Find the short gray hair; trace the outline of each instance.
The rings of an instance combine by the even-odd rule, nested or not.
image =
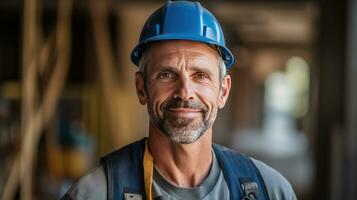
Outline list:
[[[138,64],[138,66],[139,70],[143,77],[146,83],[147,70],[146,72],[146,70],[148,61],[147,54],[147,52],[150,50],[146,50],[143,54]],[[221,56],[218,56],[218,59],[220,71],[220,77],[219,77],[222,82],[223,78],[227,75],[227,68],[225,63]]]

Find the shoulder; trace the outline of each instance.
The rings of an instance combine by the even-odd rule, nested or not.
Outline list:
[[[266,187],[270,199],[279,200],[297,200],[296,196],[290,184],[279,172],[262,162],[254,159],[250,158],[253,162],[262,177]],[[220,145],[214,144],[213,148],[217,150],[216,153],[224,153],[226,158],[227,157],[245,158],[241,160],[245,160],[249,158],[248,156],[241,153],[237,151]],[[243,171],[247,162],[240,162],[241,165],[239,169]],[[225,160],[231,160],[230,158]],[[237,160],[236,158],[232,160]],[[242,159],[237,159],[240,160]]]
[[[107,186],[105,174],[102,166],[98,166],[98,167],[86,175],[82,177],[74,184],[71,187],[67,192],[62,198],[62,200],[102,200],[106,199],[107,195]]]
[[[270,199],[279,200],[295,200],[297,199],[295,194],[290,184],[279,172],[267,165],[261,161],[251,158],[254,163],[259,171],[265,183]]]

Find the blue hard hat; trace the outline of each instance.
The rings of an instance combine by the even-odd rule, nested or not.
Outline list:
[[[223,32],[219,23],[213,15],[198,2],[182,1],[168,1],[165,5],[155,11],[147,20],[142,30],[138,44],[136,45],[131,54],[131,60],[137,66],[148,44],[156,41],[171,40],[188,40],[195,41],[217,46],[227,68],[230,68],[234,62],[234,57],[230,50],[226,46]]]

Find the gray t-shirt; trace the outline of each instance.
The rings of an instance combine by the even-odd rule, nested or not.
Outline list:
[[[83,177],[68,190],[66,197],[66,199],[81,200],[107,200],[107,186],[106,179],[103,167],[99,166],[93,171]],[[252,159],[255,165],[256,165],[262,176],[267,188],[268,194],[271,200],[295,200],[297,199],[293,190],[291,186],[287,180],[278,172],[260,161]],[[229,195],[224,191],[224,187],[221,187],[222,185],[227,184],[223,176],[220,175],[223,173],[219,172],[220,174],[217,182],[220,182],[222,179],[224,183],[216,183],[213,187],[217,187],[218,192],[214,192],[215,193],[211,195],[217,194],[221,196],[211,199],[229,199]],[[207,177],[210,179],[211,174]],[[201,183],[205,184],[206,180]],[[154,187],[154,195],[155,193],[155,185]],[[157,194],[163,194],[161,193],[157,192]],[[218,193],[221,191],[223,193]]]
[[[157,198],[161,200],[177,200],[181,199],[190,200],[210,200],[225,199],[229,199],[229,190],[222,171],[216,158],[215,153],[212,152],[212,156],[213,158],[211,168],[208,177],[197,187],[185,188],[176,186],[169,181],[162,175],[160,173],[158,169],[154,168],[153,183],[153,190],[155,199]]]

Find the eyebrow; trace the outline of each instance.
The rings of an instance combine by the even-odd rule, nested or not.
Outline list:
[[[194,71],[199,72],[203,72],[209,75],[209,76],[213,76],[213,71],[210,69],[201,67],[194,65],[191,67],[189,68],[192,69]]]
[[[180,72],[179,71],[177,68],[172,66],[167,65],[162,67],[161,67],[158,69],[154,70],[154,72],[155,72],[158,73],[156,72],[168,71],[176,73]]]
[[[203,72],[209,75],[209,76],[213,76],[213,74],[212,70],[202,67],[201,67],[194,65],[189,67],[189,71],[199,72]],[[154,73],[158,73],[164,71],[169,71],[175,73],[179,73],[179,71],[177,67],[173,67],[173,66],[168,65],[166,66],[160,67],[160,70],[154,70]]]

